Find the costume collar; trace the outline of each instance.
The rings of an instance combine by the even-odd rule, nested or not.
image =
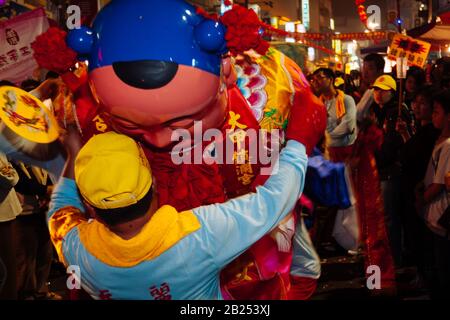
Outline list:
[[[138,235],[128,240],[123,239],[108,229],[106,226],[95,220],[93,222],[85,224],[79,226],[79,233],[81,241],[89,253],[105,264],[115,267],[132,267],[144,261],[154,259],[169,249],[185,237],[201,228],[199,221],[192,211],[188,211],[180,213],[170,206],[166,205],[157,210],[150,220],[142,229]]]

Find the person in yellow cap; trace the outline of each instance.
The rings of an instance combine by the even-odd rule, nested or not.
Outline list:
[[[345,80],[341,77],[336,77],[335,81],[334,82],[334,87],[339,90],[344,91],[345,85]]]
[[[397,84],[394,78],[389,75],[382,75],[376,79],[372,86],[374,98],[374,103],[371,111],[374,112],[376,117],[378,126],[381,128],[398,131],[402,136],[402,140],[407,141],[405,135],[411,136],[414,132],[413,127],[413,112],[404,104],[402,104],[399,118],[399,113],[397,89]],[[397,125],[401,121],[401,126]]]
[[[412,126],[413,124],[411,112],[404,103],[399,116],[399,109],[397,97],[397,85],[395,79],[389,75],[382,75],[376,79],[372,86],[375,104],[370,108],[374,114],[376,123],[379,129],[383,130],[383,143],[381,148],[376,154],[376,159],[381,185],[388,234],[393,255],[396,266],[400,267],[402,263],[402,246],[401,203],[400,195],[401,181],[401,170],[399,149],[400,150],[405,142],[398,124],[401,123],[403,128],[409,135],[413,134]]]
[[[48,217],[48,223],[51,237],[61,260],[79,273],[68,284],[76,289],[78,282],[95,299],[222,299],[219,271],[277,225],[294,207],[303,189],[307,163],[307,156],[322,136],[326,126],[326,112],[322,104],[306,103],[291,110],[291,117],[286,134],[287,144],[280,154],[278,172],[270,177],[263,186],[257,187],[256,192],[223,203],[199,207],[182,213],[167,205],[158,208],[150,167],[138,143],[126,136],[111,132],[95,136],[82,147],[78,131],[71,129],[63,139],[68,156],[63,176],[53,192]],[[86,210],[91,211],[91,221],[85,214]]]
[[[373,85],[372,84],[372,89],[374,89],[374,91],[378,93],[377,99],[374,101],[378,104],[385,104],[392,100],[395,96],[395,94],[397,90],[397,85],[395,80],[392,76],[388,75],[382,75],[376,79]]]

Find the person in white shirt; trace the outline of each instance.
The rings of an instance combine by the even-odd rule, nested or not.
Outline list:
[[[438,129],[442,130],[441,134],[436,143],[428,166],[426,175],[424,180],[425,190],[422,197],[418,197],[418,201],[417,206],[423,208],[424,218],[427,225],[433,233],[434,265],[437,277],[435,286],[432,287],[437,290],[432,292],[433,297],[450,299],[450,239],[448,231],[444,227],[439,224],[439,220],[450,204],[450,197],[446,191],[445,184],[446,175],[450,172],[450,91],[447,90],[440,93],[434,97],[434,105],[432,119],[433,125]]]

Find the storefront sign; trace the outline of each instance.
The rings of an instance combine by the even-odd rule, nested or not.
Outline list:
[[[302,0],[302,21],[307,31],[310,27],[310,11],[309,0]]]

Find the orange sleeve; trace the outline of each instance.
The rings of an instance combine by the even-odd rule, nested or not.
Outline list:
[[[48,221],[48,225],[51,239],[54,245],[58,255],[60,261],[66,264],[63,254],[62,247],[64,239],[71,230],[81,224],[87,222],[85,215],[78,209],[74,207],[64,207],[54,213]]]

